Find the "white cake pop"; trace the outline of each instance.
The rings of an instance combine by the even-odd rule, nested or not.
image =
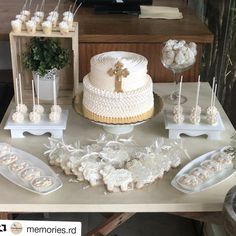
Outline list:
[[[49,117],[50,121],[54,122],[58,122],[59,121],[61,117],[61,113],[59,112],[51,112],[49,115]]]
[[[39,86],[39,75],[37,75],[37,104],[34,104],[33,107],[33,111],[38,112],[36,113],[43,114],[44,112],[44,108],[41,104],[40,106],[39,99],[39,93],[40,95]]]
[[[175,105],[173,109],[173,114],[182,113],[183,113],[183,107],[180,105]]]
[[[20,33],[22,28],[22,21],[19,19],[15,19],[17,20],[12,20],[11,23],[12,31],[15,33]]]
[[[62,110],[60,106],[55,104],[55,106],[54,104],[51,108],[51,112],[55,112],[60,113],[62,112]]]
[[[41,23],[41,19],[39,17],[35,16],[34,15],[31,19],[31,21],[34,21],[35,22],[37,26]]]
[[[176,113],[173,117],[174,122],[178,124],[179,124],[183,123],[184,119],[184,115],[181,113]]]
[[[48,21],[45,21],[42,23],[42,27],[44,34],[48,35],[51,34],[52,30],[52,22],[47,20]]]
[[[201,113],[201,108],[198,104],[197,106],[192,107],[191,113],[195,113],[200,115]]]
[[[191,113],[189,118],[191,123],[195,124],[199,124],[200,123],[201,117],[199,113],[195,112],[191,112]]]
[[[26,114],[28,110],[27,106],[24,104],[18,104],[16,107],[16,111],[20,112],[24,114]]]
[[[41,115],[35,111],[31,111],[33,112],[30,112],[29,116],[29,120],[34,123],[36,123],[40,122],[41,118]]]
[[[12,116],[12,120],[17,123],[22,123],[24,120],[24,115],[20,112],[17,111],[13,113]]]
[[[24,15],[18,14],[18,16],[17,14],[15,18],[21,21],[21,22],[25,22],[26,20],[26,16]]]
[[[207,117],[207,122],[211,125],[217,125],[218,121],[217,119],[217,115],[215,114],[208,114]]]
[[[44,16],[44,12],[42,11],[36,11],[34,14],[34,16],[39,17],[41,21],[43,20]]]
[[[65,21],[63,21],[59,23],[59,27],[61,35],[62,34],[67,34],[69,32],[69,28],[70,28],[68,23]]]
[[[36,27],[37,25],[35,21],[31,20],[27,21],[26,24],[27,32],[30,34],[34,34],[36,31]]]
[[[211,100],[210,105],[207,109],[206,111],[207,115],[214,115],[216,116],[218,112],[217,108],[215,106],[215,101],[217,88],[217,84],[215,84],[215,78],[214,76],[213,81],[211,95]]]
[[[34,87],[34,83],[32,79],[32,92],[33,106],[33,110],[34,111],[30,112],[29,116],[29,120],[34,123],[38,123],[41,119],[41,114],[37,112],[34,110],[35,106],[35,102]]]

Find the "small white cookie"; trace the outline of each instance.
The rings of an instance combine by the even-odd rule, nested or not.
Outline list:
[[[113,166],[107,165],[100,172],[100,173],[103,177],[103,180],[107,187],[107,189],[109,192],[113,192],[115,188],[115,187],[119,187],[121,190],[122,191],[127,191],[128,189],[128,185],[132,183],[133,180],[131,172],[127,170],[123,169],[115,169]]]
[[[12,149],[10,145],[6,143],[0,146],[0,157],[6,155],[10,154],[10,153]]]
[[[15,154],[9,154],[11,155],[7,155],[0,157],[0,166],[5,166],[10,164],[18,160],[20,158]]]
[[[42,172],[39,168],[34,167],[30,167],[24,170],[20,173],[20,177],[23,178],[21,179],[27,182],[29,182],[33,180],[34,178],[39,177],[41,176]]]

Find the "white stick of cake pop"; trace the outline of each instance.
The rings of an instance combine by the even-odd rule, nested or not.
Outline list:
[[[22,84],[21,79],[21,75],[19,72],[19,84],[20,98],[20,104],[23,104],[22,91]]]
[[[54,105],[57,105],[56,96],[56,83],[55,76],[54,74],[53,83],[53,95],[54,101]]]
[[[37,105],[39,105],[39,75],[37,75]]]
[[[217,92],[217,84],[215,84],[214,92],[213,105],[215,108],[215,103]]]
[[[77,0],[76,0],[73,5],[71,13],[72,12],[73,13],[75,7],[77,2]]]
[[[58,11],[58,10],[60,3],[61,0],[58,0],[58,2],[54,10],[54,11]]]
[[[33,110],[34,111],[30,112],[29,117],[30,121],[34,123],[38,123],[41,119],[41,115],[36,111],[35,110],[35,99],[34,86],[34,82],[32,79],[32,92],[33,106]]]
[[[182,84],[183,76],[181,76],[179,88],[179,92],[178,103],[178,114],[179,116],[180,108],[181,94],[182,92]]]
[[[35,107],[35,100],[34,87],[34,83],[32,79],[32,97],[33,103],[33,107]]]
[[[195,107],[195,111],[197,111],[197,108],[199,100],[200,84],[200,75],[198,76],[198,80],[197,93]]]
[[[38,7],[39,5],[37,3],[35,10],[36,13],[38,9]]]
[[[81,7],[82,3],[83,2],[81,2],[76,9],[73,15],[74,17],[75,15],[80,7]]]
[[[215,80],[215,76],[213,79],[212,87],[211,96],[211,100],[210,107],[212,107],[213,103],[213,96],[214,92]]]
[[[15,86],[16,92],[15,90],[16,94],[16,105],[19,106],[19,97],[18,88],[19,90],[18,85],[18,80],[16,77],[15,82]]]

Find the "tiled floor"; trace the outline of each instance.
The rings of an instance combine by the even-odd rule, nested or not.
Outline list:
[[[184,218],[162,213],[139,213],[134,216],[125,223],[109,234],[109,236],[197,236],[202,234],[196,232],[201,230],[201,225],[193,221]],[[35,214],[19,215],[16,219],[37,220],[44,220],[73,221],[82,221],[82,227],[83,235],[89,230],[95,227],[106,219],[100,214],[96,213],[92,213],[86,214],[87,213],[79,214],[72,213],[68,214],[61,213],[59,214],[49,214],[47,218],[43,218],[43,214]]]

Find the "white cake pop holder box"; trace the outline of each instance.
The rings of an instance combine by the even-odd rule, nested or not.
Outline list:
[[[172,110],[168,109],[164,110],[165,127],[168,131],[168,137],[171,139],[177,139],[181,138],[180,134],[184,134],[190,136],[194,136],[207,135],[207,139],[212,140],[220,140],[221,138],[221,132],[225,130],[225,128],[223,122],[221,118],[220,113],[217,113],[217,123],[214,125],[212,125],[207,122],[207,117],[205,113],[201,114],[201,120],[199,124],[192,124],[189,119],[190,115],[190,110],[189,112],[185,111],[183,112],[184,118],[184,119],[183,123],[179,124],[175,123],[173,119],[173,114]]]

